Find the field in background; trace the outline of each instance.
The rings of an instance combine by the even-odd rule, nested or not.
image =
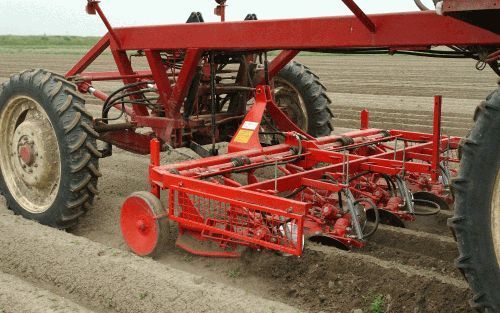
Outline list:
[[[90,37],[71,36],[29,36],[7,35],[0,35],[0,53],[31,53],[54,54],[61,54],[80,55],[86,53],[101,37]],[[320,56],[325,54],[310,52],[302,52],[301,56]],[[268,54],[272,56],[279,53],[274,51]],[[337,55],[341,57],[343,55]]]
[[[96,37],[60,36],[24,36],[4,35],[0,37],[0,53],[28,53],[32,52],[48,54],[83,54],[100,39]]]

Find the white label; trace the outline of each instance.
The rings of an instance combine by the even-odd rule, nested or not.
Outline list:
[[[242,127],[242,129],[250,130],[254,130],[258,127],[259,123],[255,122],[247,121],[245,121]]]

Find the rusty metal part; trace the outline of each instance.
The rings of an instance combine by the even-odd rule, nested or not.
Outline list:
[[[121,130],[131,129],[135,128],[133,124],[128,122],[122,123],[112,124],[108,124],[101,122],[97,119],[94,123],[94,130],[98,132],[99,133]]]

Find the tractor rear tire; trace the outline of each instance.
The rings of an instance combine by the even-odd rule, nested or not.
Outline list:
[[[9,80],[0,85],[0,131],[2,138],[0,142],[0,191],[5,197],[9,208],[15,213],[49,226],[64,229],[73,227],[81,216],[89,209],[97,192],[97,181],[99,176],[98,161],[101,153],[97,150],[96,141],[97,134],[92,127],[92,116],[84,109],[85,101],[78,93],[75,85],[67,81],[63,77],[44,70],[30,70],[11,76]]]
[[[500,312],[500,184],[500,88],[496,89],[477,109],[474,119],[475,125],[469,135],[464,141],[459,176],[453,183],[456,197],[455,206],[455,216],[448,221],[457,241],[460,255],[456,262],[457,267],[462,271],[470,286],[474,295],[470,305],[481,312]]]
[[[333,116],[330,107],[332,102],[326,92],[326,88],[322,84],[317,76],[307,67],[293,60],[283,68],[273,80],[274,88],[274,95],[278,106],[283,109],[286,115],[302,129],[314,137],[321,137],[330,135],[333,130],[332,120]]]

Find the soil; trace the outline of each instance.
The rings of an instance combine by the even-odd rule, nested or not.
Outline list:
[[[303,257],[287,257],[270,252],[246,251],[240,259],[216,259],[193,256],[175,247],[176,226],[172,225],[171,237],[160,258],[156,260],[136,257],[129,252],[121,237],[118,220],[121,204],[130,193],[148,189],[147,174],[149,159],[116,148],[112,157],[101,160],[102,178],[99,183],[100,194],[95,200],[94,206],[69,233],[47,228],[12,215],[0,202],[0,312],[295,312],[352,312],[358,309],[370,312],[370,306],[376,298],[382,299],[384,312],[472,312],[467,301],[472,295],[453,263],[458,254],[452,236],[446,226],[446,220],[452,213],[446,211],[436,216],[422,217],[405,229],[382,227],[364,248],[346,252],[308,242]],[[298,57],[300,61],[310,66],[324,81],[334,102],[336,132],[359,126],[358,115],[362,108],[369,107],[374,127],[430,130],[433,93],[445,95],[443,112],[445,132],[449,128],[451,135],[464,134],[470,126],[473,109],[495,85],[496,81],[492,73],[476,73],[473,61],[453,60],[447,62],[409,57]],[[77,60],[76,56],[52,55],[26,56],[0,55],[0,80],[6,79],[10,74],[27,68],[40,67],[63,72]],[[186,160],[186,154],[195,157],[188,149],[180,149],[182,153],[162,154],[162,163]],[[90,70],[113,70],[110,57],[106,56]],[[98,115],[97,101],[89,99],[89,111]],[[110,83],[100,85],[105,90],[112,90],[117,84]]]
[[[94,312],[81,306],[64,297],[62,297],[47,290],[36,286],[16,276],[0,272],[0,312],[11,313],[22,313],[20,312],[31,313],[43,312],[52,313],[91,313]]]

